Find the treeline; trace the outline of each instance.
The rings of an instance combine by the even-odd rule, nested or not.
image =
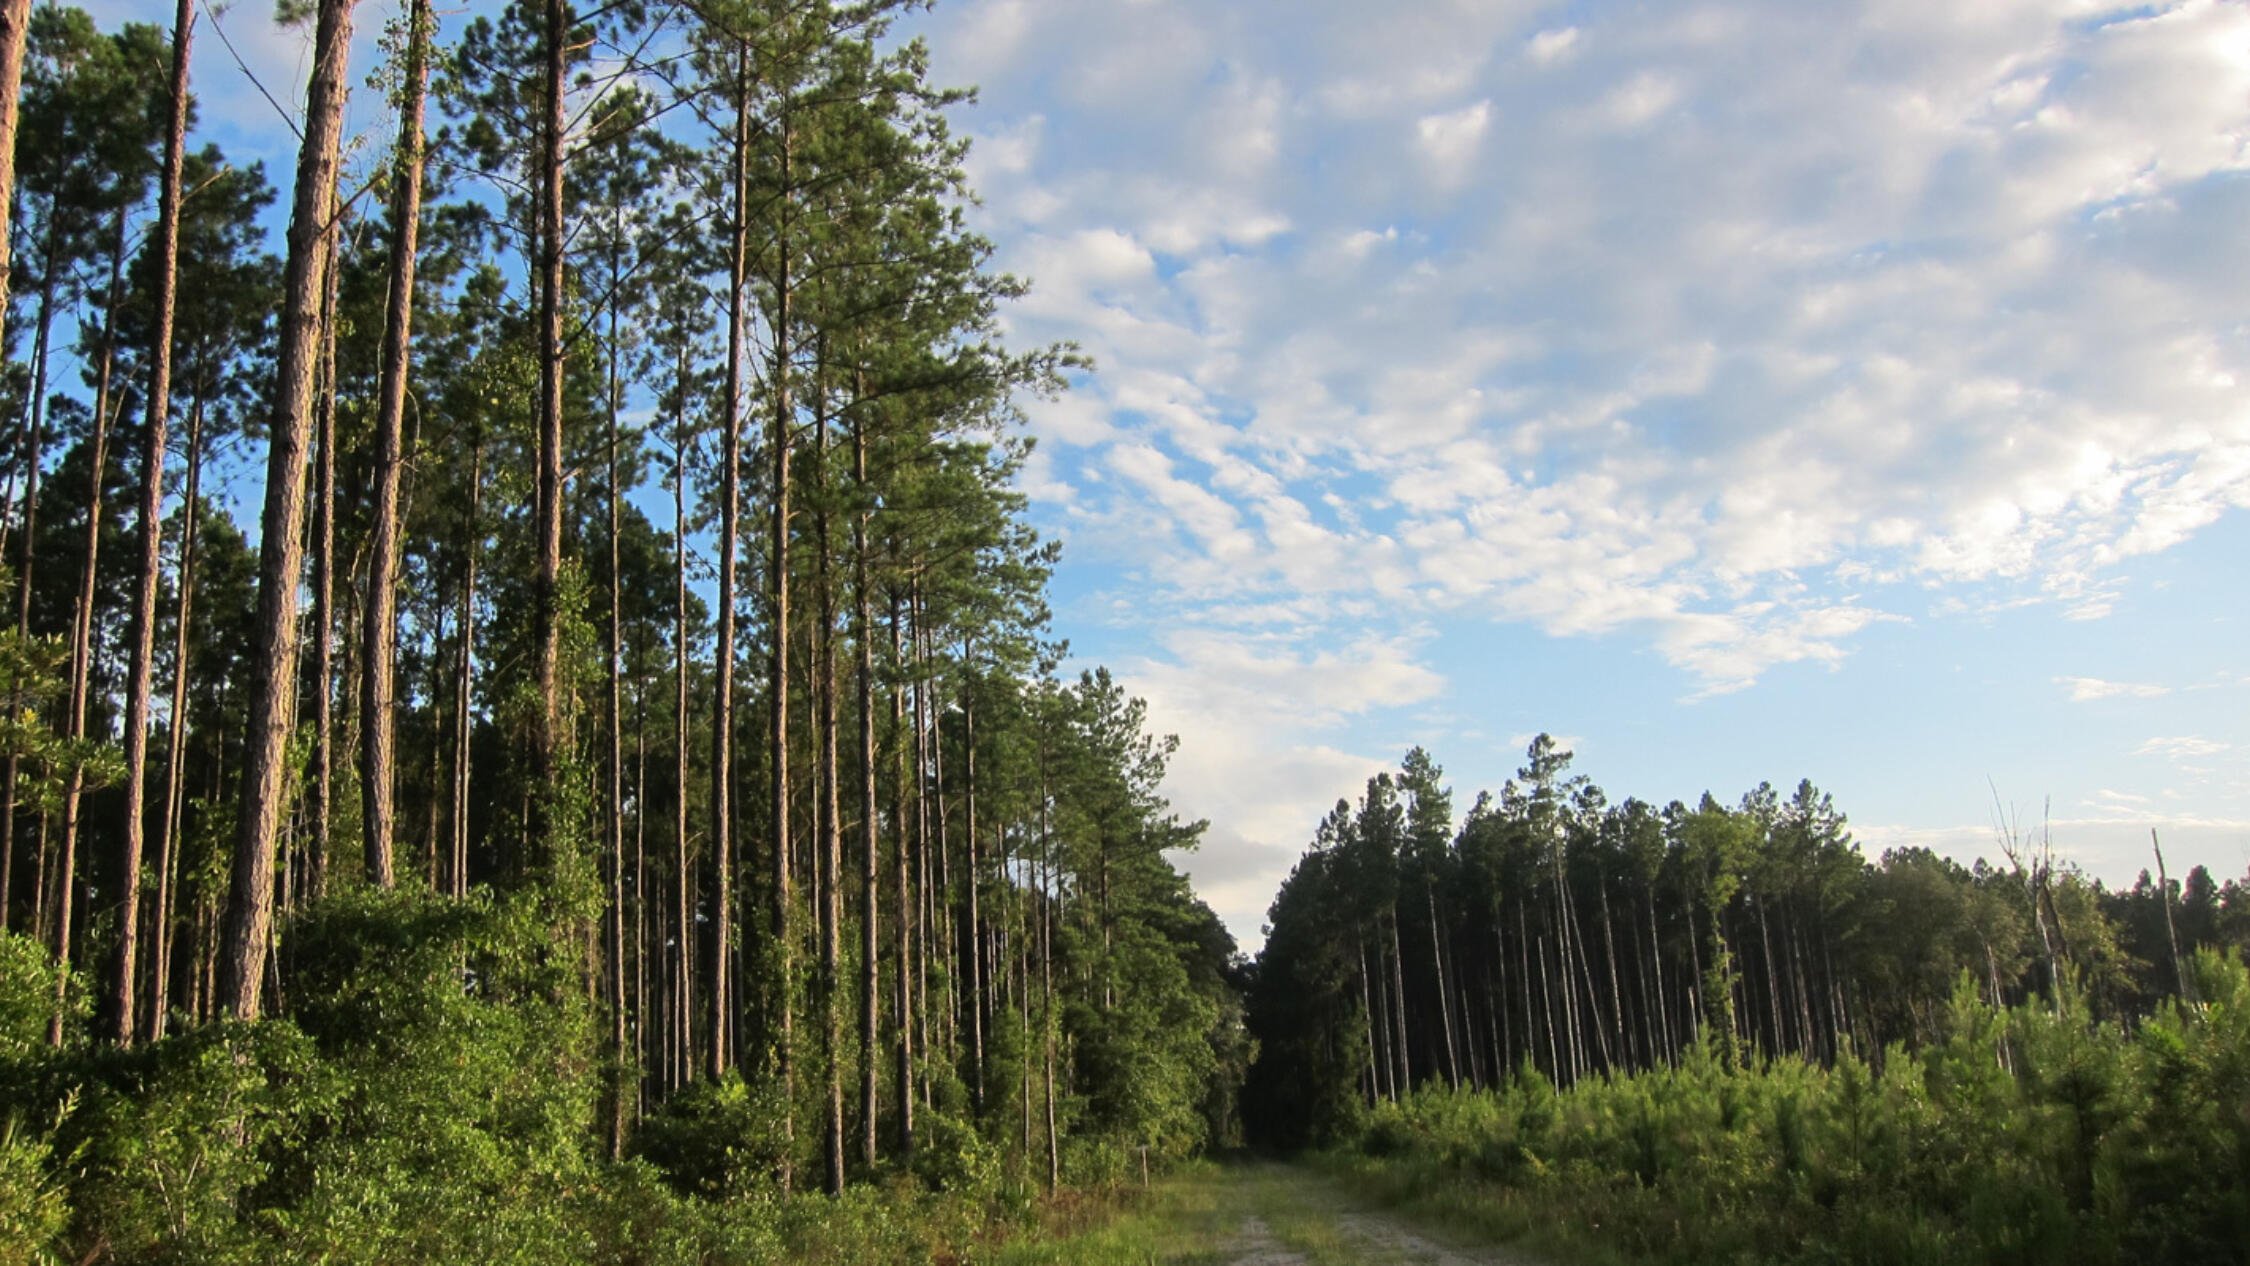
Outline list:
[[[1243,1051],[1228,935],[1164,856],[1197,840],[1156,793],[1170,749],[1104,671],[1065,680],[1043,593],[1055,554],[1023,521],[1014,400],[1061,387],[1071,349],[1006,347],[997,314],[1021,289],[963,222],[962,155],[920,45],[893,37],[896,2],[498,3],[441,29],[427,0],[405,5],[373,70],[351,66],[353,0],[292,5],[310,29],[310,74],[282,241],[268,172],[197,141],[189,55],[201,10],[181,0],[171,30],[0,1],[0,240],[9,244],[0,527],[8,619],[0,628],[0,919],[6,951],[8,1165],[34,1157],[65,1209],[53,1245],[219,1244],[341,1209],[396,1232],[420,1201],[529,1200],[571,1165],[642,1156],[688,1192],[825,1189],[911,1167],[940,1187],[1092,1180],[1229,1135]],[[163,1219],[102,1201],[150,1182],[165,1147],[233,1158],[181,1164],[198,1193]],[[347,139],[345,103],[380,126]],[[254,523],[230,506],[261,487]]]
[[[1530,745],[1525,766],[1497,798],[1481,794],[1457,826],[1441,770],[1421,748],[1369,782],[1359,803],[1340,801],[1275,899],[1247,1010],[1261,1054],[1244,1093],[1253,1136],[1291,1145],[1349,1137],[1370,1107],[1427,1086],[1497,1088],[1525,1070],[1566,1086],[1594,1076],[1670,1067],[1707,1044],[1727,1068],[1787,1055],[1821,1063],[1939,1040],[1956,983],[1964,977],[1995,1008],[2069,991],[2092,1016],[2130,1020],[2193,987],[2186,964],[2199,949],[2250,952],[2250,881],[2216,883],[2204,867],[2115,892],[2051,857],[2042,840],[2007,838],[2008,865],[1966,867],[1918,847],[1864,857],[1830,797],[1805,782],[1786,798],[1762,784],[1730,808],[1706,793],[1695,806],[1610,800],[1543,734]]]

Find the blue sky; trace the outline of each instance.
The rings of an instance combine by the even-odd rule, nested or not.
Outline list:
[[[1035,290],[1005,318],[1017,342],[1077,341],[1100,367],[1065,397],[1026,408],[1039,447],[1023,481],[1042,529],[1065,541],[1056,622],[1085,662],[1108,662],[1182,744],[1168,787],[1181,812],[1213,823],[1189,869],[1212,904],[1254,945],[1268,900],[1326,807],[1420,742],[1443,762],[1462,799],[1509,776],[1534,732],[1563,735],[1610,795],[1690,799],[1807,777],[1836,794],[1863,845],[1992,855],[1997,821],[2049,822],[2058,852],[2112,882],[2131,881],[2159,829],[2174,869],[2250,870],[2250,597],[2250,10],[2240,5],[1928,0],[1628,4],[1305,0],[947,0],[911,26],[930,42],[937,79],[982,89],[955,125],[975,137],[976,222]],[[212,134],[288,158],[273,113],[208,40],[198,68]],[[300,40],[245,9],[226,19],[235,44],[291,97],[302,93]],[[390,5],[363,0],[358,78]]]
[[[1564,735],[1605,789],[1661,800],[1810,778],[1834,793],[1871,850],[1907,842],[1993,856],[1997,821],[2049,822],[2058,851],[2114,883],[2146,865],[2152,825],[2176,868],[2250,869],[2250,676],[2244,675],[2250,467],[2250,12],[2239,6],[1885,0],[1879,3],[1397,3],[961,0],[922,23],[940,79],[973,83],[979,223],[1036,290],[1008,319],[1021,340],[1074,339],[1101,367],[1066,399],[1029,410],[1041,448],[1026,481],[1040,523],[1067,543],[1057,620],[1084,658],[1111,663],[1183,743],[1170,783],[1178,808],[1213,825],[1190,871],[1246,939],[1324,808],[1419,741],[1443,762],[1462,797],[1505,780],[1538,730]]]

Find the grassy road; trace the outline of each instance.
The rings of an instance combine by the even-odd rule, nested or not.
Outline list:
[[[1160,1263],[1205,1266],[1405,1266],[1551,1266],[1545,1260],[1508,1247],[1469,1246],[1356,1199],[1336,1181],[1312,1169],[1269,1161],[1201,1166],[1167,1179],[1128,1211],[1093,1228],[1010,1245],[995,1259],[1006,1266],[1067,1263],[1089,1266]]]

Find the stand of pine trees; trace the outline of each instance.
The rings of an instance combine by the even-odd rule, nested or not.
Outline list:
[[[1423,1199],[1492,1233],[1546,1226],[1656,1261],[2239,1261],[2250,1236],[2250,1116],[2250,879],[2217,884],[2201,866],[2175,881],[2161,868],[2126,891],[2109,891],[2016,833],[2002,840],[2009,865],[1965,867],[1920,848],[1863,857],[1830,798],[1805,782],[1785,799],[1763,784],[1735,804],[1610,802],[1544,734],[1500,797],[1481,796],[1457,825],[1439,768],[1420,748],[1333,811],[1276,898],[1246,1008],[1259,1052],[1243,1094],[1250,1138],[1273,1146],[1356,1144],[1360,1181]]]
[[[1061,388],[1071,349],[1005,347],[995,315],[1020,289],[963,223],[962,153],[920,46],[891,35],[901,4],[752,0],[590,7],[526,0],[445,19],[414,2],[385,31],[379,67],[352,66],[352,0],[303,4],[311,74],[290,191],[197,139],[188,52],[208,16],[183,0],[171,25],[101,30],[80,11],[0,3],[0,202],[8,227],[0,656],[0,1260],[604,1258],[870,1247],[852,1234],[951,1234],[927,1219],[798,1239],[762,1203],[699,1199],[904,1182],[968,1208],[995,1193],[1117,1180],[1141,1163],[1229,1139],[1244,1054],[1231,941],[1165,857],[1197,839],[1156,793],[1170,748],[1104,671],[1064,680],[1043,594],[1055,552],[1023,523],[1014,399]],[[381,122],[349,145],[345,104]]]

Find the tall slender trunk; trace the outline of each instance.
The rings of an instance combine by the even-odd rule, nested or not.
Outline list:
[[[723,389],[719,554],[712,725],[711,830],[714,882],[711,1069],[715,1077],[734,1064],[733,911],[733,774],[736,551],[739,531],[742,397],[746,335],[745,288],[747,284],[748,128],[747,47],[737,49],[737,107],[734,137],[728,295],[728,358]]]
[[[73,624],[71,670],[66,730],[73,743],[85,740],[92,664],[92,618],[98,580],[98,557],[105,496],[108,433],[114,404],[115,317],[121,299],[127,223],[121,209],[116,215],[116,236],[101,334],[93,424],[85,549],[80,588]],[[66,969],[72,963],[77,846],[82,820],[85,779],[84,763],[74,760],[66,783],[62,837],[57,862],[54,951],[58,963]],[[48,1037],[51,1045],[61,1044],[67,972],[58,974]]]
[[[1378,1037],[1382,1013],[1376,1006],[1370,975],[1367,964],[1366,939],[1364,934],[1357,939],[1360,982],[1362,986],[1362,1011],[1365,1023],[1369,1059],[1368,1072],[1368,1088],[1369,1106],[1373,1108],[1381,1095],[1383,1079],[1388,1069],[1388,1061]]]
[[[562,731],[560,578],[562,557],[565,348],[562,301],[564,284],[564,221],[565,69],[570,25],[566,0],[545,0],[538,228],[540,401],[538,415],[533,621],[537,660],[536,679],[540,702],[534,756],[537,785],[531,798],[530,863],[545,869],[555,865],[560,823],[555,819]]]
[[[471,437],[468,508],[464,529],[463,583],[459,613],[460,641],[457,672],[455,755],[453,774],[453,837],[451,843],[451,892],[457,899],[467,895],[469,868],[468,848],[471,832],[469,792],[472,780],[473,697],[475,654],[475,608],[478,564],[481,546],[482,435]]]
[[[310,814],[311,840],[301,872],[287,876],[298,881],[306,893],[316,896],[325,891],[326,872],[331,858],[330,837],[333,787],[334,741],[333,709],[335,601],[335,455],[338,390],[336,381],[340,260],[338,256],[341,227],[330,238],[331,253],[323,310],[316,404],[316,447],[314,545],[314,604],[311,620],[315,638],[313,719],[314,739]]]
[[[140,875],[145,833],[149,708],[161,564],[163,482],[171,392],[172,331],[176,291],[181,184],[187,116],[189,63],[194,17],[193,0],[179,0],[175,10],[169,116],[155,236],[156,290],[140,494],[140,565],[134,596],[125,724],[124,807],[118,877],[117,935],[109,1000],[110,1037],[121,1044],[131,1042],[136,1030],[135,986],[140,918]],[[0,235],[5,233],[5,213],[0,211]],[[0,309],[5,307],[4,289],[0,289]]]
[[[1450,995],[1448,991],[1445,963],[1445,938],[1439,922],[1434,896],[1434,882],[1425,875],[1425,897],[1432,951],[1432,962],[1440,1008],[1440,1018],[1444,1036],[1444,1052],[1450,1088],[1458,1090],[1461,1084],[1460,1063],[1455,1043]]]
[[[31,602],[37,554],[36,544],[41,468],[43,464],[49,356],[57,286],[58,227],[50,215],[44,255],[44,269],[36,311],[29,406],[30,424],[26,429],[23,463],[25,483],[20,560],[17,571],[17,631],[19,638],[29,638]],[[4,784],[0,784],[0,926],[6,926],[12,895],[20,756],[12,750],[6,760]],[[38,934],[38,911],[44,900],[44,861],[35,872],[33,934]],[[17,103],[11,96],[4,107],[12,120]],[[9,699],[11,711],[22,706],[20,695]],[[13,150],[0,159],[13,168]],[[0,193],[0,200],[12,196],[12,187]],[[20,32],[17,56],[20,80]],[[20,0],[0,0],[11,7]]]
[[[157,874],[159,886],[151,936],[150,998],[144,1031],[153,1041],[164,1036],[168,1023],[174,917],[180,855],[186,722],[186,691],[192,606],[199,535],[203,413],[204,403],[199,390],[190,410],[187,443],[187,467],[182,514],[182,542],[177,585],[173,668],[167,729],[166,780]]]
[[[973,704],[966,678],[969,653],[965,645],[963,696],[964,817],[967,962],[969,967],[968,1014],[971,1041],[972,1101],[981,1110],[986,1096],[985,1023],[986,982],[980,944],[980,874],[977,843],[976,780],[976,745]]]
[[[1625,1029],[1625,1009],[1623,1005],[1614,927],[1609,896],[1609,884],[1606,876],[1598,876],[1598,883],[1601,901],[1603,937],[1607,967],[1611,1007],[1610,1030],[1616,1041],[1615,1055],[1619,1064],[1630,1061],[1630,1052]]]
[[[608,307],[606,418],[606,465],[608,572],[610,583],[605,650],[608,701],[606,841],[609,864],[609,1004],[612,1022],[612,1061],[609,1141],[612,1160],[622,1158],[626,1142],[628,1066],[625,943],[624,820],[621,604],[624,596],[620,546],[622,493],[619,468],[622,397],[619,297],[615,292],[623,275],[622,261],[613,253],[609,264],[614,289]],[[623,226],[620,209],[612,243],[621,243]]]
[[[896,1046],[899,1154],[910,1157],[914,1147],[914,1056],[916,1047],[917,997],[915,964],[916,922],[909,822],[905,801],[910,783],[918,781],[918,768],[912,768],[915,748],[903,732],[906,721],[903,688],[895,683],[890,687],[892,736],[899,760],[892,792],[892,822],[897,873],[897,916],[895,920],[895,953],[898,978]],[[889,635],[891,671],[895,674],[903,669],[900,602],[895,588],[890,595]]]
[[[1396,1040],[1393,1053],[1397,1066],[1397,1083],[1401,1094],[1410,1093],[1414,1088],[1409,1037],[1402,954],[1395,902],[1388,916],[1389,948]]]
[[[868,562],[869,508],[866,418],[855,418],[852,429],[853,473],[857,506],[853,519],[854,599],[861,823],[861,885],[864,904],[861,931],[860,1101],[862,1162],[871,1172],[878,1160],[877,1118],[879,1085],[880,901],[877,765],[873,646],[873,622]],[[863,373],[855,394],[863,400],[867,394]]]
[[[837,712],[838,678],[834,643],[836,620],[832,539],[828,506],[831,494],[826,385],[816,376],[814,402],[814,528],[817,611],[813,641],[817,742],[820,961],[826,1103],[825,1146],[827,1191],[832,1195],[841,1194],[845,1178],[845,1146],[843,1116],[843,986],[841,964],[841,926],[842,846],[839,737]]]
[[[774,304],[771,391],[773,402],[769,446],[771,465],[770,555],[772,596],[769,694],[772,828],[775,833],[771,890],[775,989],[775,1068],[783,1104],[782,1123],[784,1156],[778,1177],[785,1192],[793,1179],[788,1155],[794,1139],[794,958],[788,921],[793,904],[788,691],[789,686],[791,457],[793,443],[791,238],[788,212],[792,178],[793,142],[786,116],[781,121],[781,197],[773,283]]]
[[[371,882],[386,889],[393,884],[395,745],[395,659],[397,639],[397,578],[401,538],[400,487],[404,456],[405,402],[409,369],[424,155],[423,120],[431,23],[430,0],[412,0],[396,157],[397,170],[390,233],[391,273],[388,286],[376,429],[369,577],[362,641],[360,784],[366,873]]]
[[[354,0],[321,0],[316,21],[313,65],[288,241],[276,376],[278,408],[270,430],[268,474],[261,529],[259,594],[239,821],[228,908],[223,979],[224,1005],[237,1018],[255,1019],[260,1011],[270,936],[275,842],[282,808],[286,742],[292,725],[297,637],[297,579],[301,562],[305,472],[319,306],[329,265],[324,247],[331,225]]]
[[[691,865],[688,807],[689,799],[689,701],[690,633],[688,623],[687,543],[688,535],[685,504],[688,389],[687,345],[682,341],[677,369],[678,412],[673,427],[675,535],[674,761],[675,775],[672,951],[668,958],[671,1025],[668,1031],[668,1089],[676,1090],[689,1080],[693,1060],[692,925],[689,918]]]

